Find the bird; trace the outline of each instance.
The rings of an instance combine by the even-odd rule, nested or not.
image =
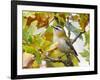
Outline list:
[[[55,38],[54,36],[54,42],[58,42],[59,45],[57,47],[60,51],[66,54],[70,55],[70,53],[74,55],[79,62],[81,61],[78,59],[78,55],[73,45],[72,44],[71,40],[69,38],[66,34],[65,30],[61,27],[59,25],[55,27],[53,27],[54,29],[54,34]],[[69,53],[68,51],[69,49]]]

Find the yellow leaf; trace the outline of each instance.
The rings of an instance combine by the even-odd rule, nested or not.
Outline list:
[[[58,45],[58,42],[56,42],[50,46],[47,50],[47,52],[51,51],[56,49]]]
[[[46,40],[51,41],[52,41],[53,37],[53,33],[47,32],[46,31],[44,35],[46,38]]]
[[[72,61],[74,65],[74,66],[78,66],[79,64],[79,62],[76,57],[72,54],[70,55],[72,60]]]
[[[85,31],[85,29],[89,21],[89,14],[80,14],[80,18],[79,23],[82,30],[83,31]]]
[[[74,15],[73,17],[72,15],[72,20],[74,21],[78,21],[79,17],[78,15]]]
[[[35,60],[32,65],[32,68],[39,68],[40,66],[36,60]]]
[[[58,49],[51,51],[49,54],[50,57],[55,58],[61,57],[64,53],[63,53]]]
[[[47,67],[64,67],[64,64],[61,62],[52,62],[48,61],[50,62],[47,61],[47,65],[46,63]]]

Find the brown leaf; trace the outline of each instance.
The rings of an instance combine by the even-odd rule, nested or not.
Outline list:
[[[36,15],[36,19],[38,22],[37,27],[41,28],[42,27],[47,26],[49,21],[49,18],[46,14],[40,13],[36,14],[34,15]]]
[[[23,61],[22,59],[23,63],[23,68],[30,68],[31,67],[34,60],[34,55],[27,53],[23,53]]]
[[[85,27],[86,27],[89,21],[89,14],[80,14],[80,18],[79,23],[82,30],[83,31],[85,31]]]
[[[34,18],[30,16],[27,18],[27,22],[26,25],[29,26],[30,26],[30,25],[32,22],[33,21],[37,18],[34,17]]]

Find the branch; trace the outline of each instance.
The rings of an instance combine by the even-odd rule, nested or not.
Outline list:
[[[45,52],[40,49],[39,51],[44,54],[41,55],[43,55],[48,59],[54,62],[62,62],[62,60],[60,59],[55,59],[48,56],[48,52]]]
[[[58,58],[54,59],[56,58],[52,58],[47,55],[46,54],[46,58],[53,62],[62,62],[62,60]]]
[[[69,66],[69,62],[68,64],[66,60],[62,60],[61,58],[65,55],[66,55],[67,58],[67,54],[65,54],[61,56],[57,58],[56,59],[48,56],[48,52],[43,52],[42,50],[38,50],[42,53],[44,53],[41,55],[43,55],[47,58],[44,60],[55,62],[62,62],[65,66]],[[46,55],[46,53],[47,53],[47,54]]]
[[[53,62],[61,62],[66,66],[68,66],[67,62],[65,61],[67,60],[62,60],[61,57],[59,58],[54,59],[56,58],[52,58],[47,55],[45,55],[47,59],[45,59]]]
[[[80,32],[78,36],[76,36],[72,42],[73,45],[74,41],[75,43],[77,39],[84,33],[86,32],[84,31],[82,32]]]

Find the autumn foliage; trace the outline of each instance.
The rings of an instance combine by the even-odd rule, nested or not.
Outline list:
[[[23,28],[22,26],[23,34],[22,42],[23,56],[23,68],[39,68],[44,66],[45,67],[54,67],[75,66],[79,66],[79,62],[76,57],[73,53],[73,51],[69,48],[67,51],[68,53],[65,53],[59,50],[57,47],[59,43],[55,42],[54,43],[54,38],[56,38],[56,36],[54,34],[54,28],[59,27],[63,29],[68,37],[70,44],[73,45],[76,41],[77,43],[77,39],[80,39],[84,44],[84,49],[79,53],[85,60],[89,62],[89,18],[89,14],[81,13],[67,13],[49,12],[41,12],[27,11],[23,11],[22,19],[23,21]],[[72,54],[68,54],[69,52]],[[65,29],[66,27],[66,31]],[[87,28],[88,30],[86,30]],[[74,34],[74,38],[73,36]],[[77,53],[77,50],[76,51]]]

